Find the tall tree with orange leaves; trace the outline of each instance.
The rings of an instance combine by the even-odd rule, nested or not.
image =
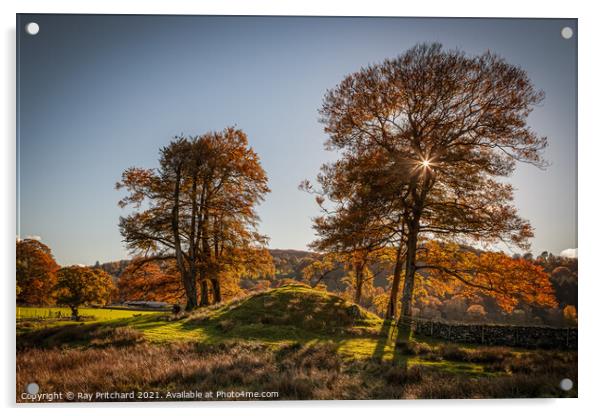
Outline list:
[[[349,163],[348,177],[367,188],[369,197],[390,209],[390,221],[401,233],[398,243],[398,252],[404,256],[403,272],[402,315],[410,317],[416,274],[418,270],[417,257],[420,244],[431,239],[474,244],[491,245],[502,242],[526,249],[533,231],[528,221],[521,218],[513,204],[513,188],[498,178],[510,176],[518,161],[543,168],[542,152],[548,141],[533,132],[527,124],[527,118],[533,107],[543,100],[543,93],[535,89],[525,71],[490,52],[471,57],[459,50],[444,50],[440,44],[420,44],[395,58],[362,69],[348,76],[325,96],[321,112],[326,133],[330,136],[325,146],[340,152],[342,160],[357,160],[379,157],[377,183],[386,186],[374,186],[363,179],[367,175],[357,174],[357,166],[374,166],[374,163]],[[391,306],[386,316],[395,317],[398,280],[393,282]],[[524,287],[515,287],[517,297]]]
[[[249,145],[246,134],[240,129],[227,128],[220,132],[212,132],[191,138],[178,137],[161,150],[159,169],[130,168],[124,171],[121,182],[117,183],[117,189],[124,189],[129,192],[120,202],[121,206],[133,205],[136,211],[120,220],[120,230],[126,244],[134,254],[144,257],[149,261],[175,259],[185,292],[187,309],[221,301],[221,277],[227,253],[237,249],[262,247],[267,239],[256,231],[259,218],[254,208],[269,190],[266,176],[258,156]],[[211,291],[213,299],[208,298]]]

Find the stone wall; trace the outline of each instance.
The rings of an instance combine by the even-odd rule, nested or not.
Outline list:
[[[473,343],[487,345],[498,345],[535,348],[577,349],[577,328],[561,328],[541,326],[527,326],[480,324],[466,324],[435,321],[414,318],[402,320],[405,324],[409,324],[416,334],[434,337],[460,343]]]

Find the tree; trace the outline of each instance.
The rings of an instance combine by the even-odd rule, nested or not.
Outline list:
[[[342,292],[346,295],[351,288],[351,296],[346,296],[355,303],[361,304],[364,285],[374,278],[367,266],[370,260],[364,253],[359,250],[345,253],[333,252],[326,252],[307,265],[302,272],[303,277],[314,288],[322,284],[326,284],[327,280],[335,281],[335,283],[342,283],[343,288],[339,287],[335,291]]]
[[[217,268],[214,278],[220,283],[218,287],[220,291],[218,298],[215,293],[216,287],[213,283],[211,288],[213,299],[231,299],[244,293],[240,286],[241,279],[260,279],[273,276],[275,272],[272,256],[266,248],[246,246],[234,247],[223,247],[217,257]]]
[[[568,305],[563,308],[563,316],[564,318],[570,325],[575,326],[577,325],[577,311],[574,305]]]
[[[55,299],[54,294],[54,287],[56,283],[56,273],[59,267],[54,258],[49,247],[39,241],[31,239],[16,240],[16,274],[17,296],[17,303],[36,305],[46,305],[54,303]]]
[[[336,254],[332,253],[327,253],[323,255],[315,258],[312,261],[307,263],[302,270],[302,276],[313,288],[322,283],[336,272],[342,268]]]
[[[482,305],[478,304],[472,304],[467,308],[466,313],[470,319],[478,322],[482,322],[485,318],[487,314],[487,313]]]
[[[546,165],[540,154],[547,144],[546,138],[537,136],[527,125],[527,118],[533,107],[543,99],[543,93],[535,89],[524,70],[510,64],[491,52],[472,57],[458,50],[445,51],[440,44],[423,44],[414,47],[398,57],[365,68],[347,77],[335,88],[327,92],[321,109],[322,121],[329,136],[326,146],[339,151],[345,160],[380,157],[380,175],[389,185],[383,189],[373,188],[369,198],[389,207],[392,222],[399,217],[403,239],[399,239],[398,252],[404,256],[404,280],[402,296],[402,315],[410,316],[417,266],[416,260],[420,242],[432,238],[451,241],[489,245],[502,242],[525,249],[533,232],[528,222],[520,217],[512,204],[513,188],[497,179],[511,174],[519,161],[542,167]],[[396,286],[391,290],[394,307]],[[393,306],[387,315],[393,316],[396,310]]]
[[[92,303],[103,305],[109,302],[115,289],[111,276],[102,270],[87,267],[77,266],[62,267],[57,273],[58,278],[56,287],[57,291],[57,303],[68,306],[71,310],[73,319],[79,320],[79,306]]]
[[[551,281],[554,286],[558,300],[562,306],[573,305],[577,305],[578,291],[578,284],[577,273],[571,271],[567,266],[558,266],[553,269],[551,273]]]
[[[420,248],[417,263],[417,269],[421,274],[418,285],[428,287],[427,293],[440,297],[449,296],[459,297],[476,302],[480,302],[483,296],[490,296],[504,312],[513,312],[521,303],[543,307],[557,307],[554,289],[548,275],[541,266],[522,258],[515,259],[501,252],[477,251],[451,243],[445,244],[430,240]]]
[[[388,253],[386,246],[397,239],[401,239],[402,235],[398,228],[398,220],[391,223],[389,206],[373,198],[374,189],[383,185],[378,175],[372,176],[378,171],[380,159],[376,157],[356,157],[349,155],[345,159],[329,164],[324,164],[317,179],[320,188],[316,190],[309,181],[302,181],[300,189],[316,194],[316,200],[324,214],[315,218],[313,227],[319,238],[311,243],[310,247],[320,252],[327,252],[326,260],[333,256],[350,271],[350,282],[354,290],[353,301],[360,303],[365,282],[373,278],[368,276],[370,264],[375,263]]]
[[[118,281],[118,286],[120,299],[125,300],[141,300],[174,303],[185,302],[186,299],[180,276],[174,260],[156,261],[152,262],[136,261],[139,259],[134,259],[123,272]]]
[[[262,247],[267,239],[256,231],[259,218],[255,211],[255,206],[269,190],[267,186],[267,178],[257,155],[249,145],[246,134],[239,129],[227,128],[221,132],[213,132],[190,138],[178,137],[161,150],[160,169],[129,168],[124,173],[116,188],[128,190],[128,195],[119,202],[121,206],[133,205],[136,211],[128,216],[120,218],[120,228],[126,244],[133,253],[145,257],[147,261],[175,259],[186,295],[187,309],[209,304],[210,290],[213,296],[213,302],[221,302],[221,279],[224,275],[224,268],[234,260],[233,254],[243,249]],[[200,301],[196,287],[200,287]]]

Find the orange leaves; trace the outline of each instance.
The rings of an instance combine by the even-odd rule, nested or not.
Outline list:
[[[315,286],[323,281],[328,275],[336,270],[340,267],[340,260],[336,253],[327,253],[304,267],[302,271],[304,279],[306,279],[310,285]]]
[[[54,304],[54,286],[56,282],[56,272],[59,268],[52,255],[50,248],[37,240],[29,239],[18,240],[16,244],[16,268],[17,292],[17,302],[35,305]]]
[[[521,258],[515,259],[501,252],[484,252],[450,243],[446,244],[433,241],[429,241],[421,248],[418,260],[418,269],[421,276],[419,284],[426,288],[427,292],[442,296],[450,296],[457,295],[467,298],[477,299],[484,295],[492,297],[503,310],[509,312],[515,309],[519,303],[524,303],[544,307],[553,307],[557,306],[553,288],[548,275],[542,267],[531,261]]]
[[[139,207],[143,200],[147,197],[149,197],[154,188],[158,185],[158,179],[157,174],[154,170],[132,167],[125,170],[122,174],[122,180],[116,183],[115,187],[117,190],[124,189],[128,190],[129,194],[121,200],[118,203],[121,209],[130,204]]]
[[[88,267],[74,266],[62,267],[57,273],[57,303],[77,308],[81,304],[105,304],[109,302],[115,289],[111,276],[102,270]]]
[[[156,261],[140,264],[136,258],[123,272],[118,282],[119,294],[121,300],[139,300],[154,301],[176,303],[184,300],[184,293],[180,275],[174,261],[168,261],[160,262]]]
[[[230,278],[238,280],[240,278],[250,278],[259,279],[275,275],[275,268],[272,257],[267,249],[258,247],[231,247],[222,254],[224,255],[222,271],[224,279]]]

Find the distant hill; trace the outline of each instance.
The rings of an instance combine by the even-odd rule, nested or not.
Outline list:
[[[301,280],[302,276],[302,270],[319,256],[318,254],[306,251],[288,249],[272,249],[268,251],[272,255],[276,271],[275,279],[282,279],[286,278],[290,279]]]
[[[114,279],[118,279],[121,275],[127,266],[132,260],[126,259],[122,259],[124,260],[119,260],[110,262],[102,263],[97,262],[93,267],[95,268],[99,268],[111,275]]]

